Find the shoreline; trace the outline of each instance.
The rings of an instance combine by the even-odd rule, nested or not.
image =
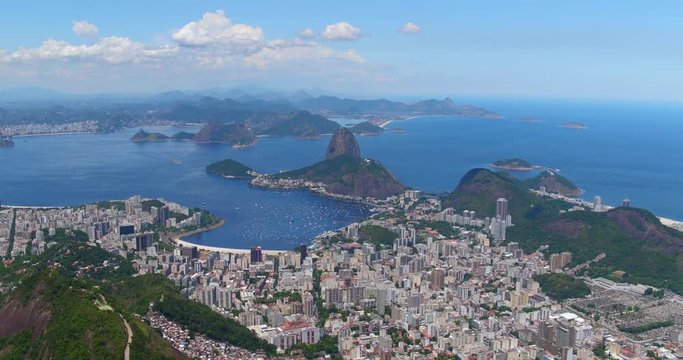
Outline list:
[[[183,237],[189,236],[211,231],[221,227],[225,225],[225,220],[221,219],[219,222],[208,227],[197,229],[187,232],[176,234],[168,238],[174,246],[193,247],[197,247],[198,250],[202,250],[214,252],[228,253],[245,254],[250,253],[251,249],[241,249],[197,244],[183,239]],[[262,249],[262,253],[267,255],[276,256],[281,253],[291,252],[291,250],[270,250]]]

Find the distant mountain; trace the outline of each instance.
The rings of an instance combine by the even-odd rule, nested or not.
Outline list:
[[[351,132],[345,128],[340,128],[333,136],[328,147],[325,160],[301,169],[274,175],[274,177],[282,179],[304,179],[310,181],[323,183],[327,192],[333,194],[361,197],[385,198],[399,194],[406,189],[381,163],[375,160],[361,158],[357,142]]]
[[[355,125],[349,128],[354,134],[363,135],[378,135],[384,132],[386,130],[381,127],[366,121],[367,122],[362,122]]]
[[[247,145],[253,143],[256,139],[253,132],[244,124],[228,124],[210,123],[205,125],[204,125],[194,137],[193,140],[198,143],[224,143],[232,145]]]
[[[444,115],[465,116],[498,119],[499,115],[484,109],[471,106],[460,106],[455,104],[449,97],[441,100],[431,99],[411,104],[383,99],[367,100],[343,99],[331,96],[319,96],[321,97],[306,99],[295,103],[296,106],[314,112],[329,114],[352,116],[364,114],[399,115],[409,116],[410,115]]]
[[[525,182],[529,188],[538,189],[542,186],[546,188],[546,192],[559,194],[564,196],[573,197],[579,196],[582,192],[582,190],[569,180],[562,176],[552,171],[546,170],[532,178],[525,180]]]
[[[303,137],[315,137],[324,134],[331,134],[341,126],[339,124],[320,115],[314,115],[307,111],[294,111],[284,114],[269,112],[259,112],[248,118],[244,122],[251,127],[256,135],[273,135],[280,136],[285,135]]]

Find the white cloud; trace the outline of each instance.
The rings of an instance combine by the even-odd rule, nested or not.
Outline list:
[[[58,60],[101,60],[107,63],[116,64],[147,61],[167,57],[175,53],[178,49],[170,46],[156,47],[149,47],[125,37],[105,37],[90,45],[75,45],[62,41],[52,39],[44,41],[40,47],[36,48],[19,48],[16,52],[6,54],[1,58],[6,61]]]
[[[315,37],[315,32],[310,28],[306,28],[298,34],[298,37],[304,39],[311,39]]]
[[[81,37],[84,37],[90,39],[94,39],[98,37],[99,30],[97,26],[86,21],[75,21],[75,19],[72,23],[72,29],[75,34]]]
[[[270,42],[258,52],[249,56],[244,59],[245,63],[262,67],[277,62],[281,62],[302,61],[314,59],[329,59],[344,60],[356,63],[362,63],[366,61],[353,49],[346,51],[335,51],[330,48],[322,46],[314,42],[308,42],[298,39],[290,40],[277,39]]]
[[[422,31],[421,27],[412,22],[406,22],[403,26],[399,31],[403,33],[421,33]]]
[[[361,37],[361,30],[346,22],[338,22],[338,23],[327,25],[321,35],[322,38],[328,40],[355,40]]]
[[[181,46],[198,47],[221,47],[226,53],[243,54],[253,53],[259,49],[264,41],[264,37],[263,30],[259,27],[255,27],[244,24],[232,24],[229,18],[227,18],[222,10],[214,12],[206,12],[199,21],[194,21],[187,24],[172,34],[172,39]]]

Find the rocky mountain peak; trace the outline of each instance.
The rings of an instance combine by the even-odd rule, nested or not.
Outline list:
[[[326,159],[331,159],[336,157],[345,155],[355,158],[360,158],[360,151],[358,143],[355,137],[351,131],[345,127],[341,127],[333,135],[328,146],[326,154]]]

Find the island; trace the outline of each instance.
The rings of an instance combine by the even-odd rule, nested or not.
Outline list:
[[[141,129],[129,139],[134,142],[150,142],[165,141],[170,139],[168,136],[161,133],[151,133],[147,132]]]
[[[12,139],[10,138],[0,138],[0,147],[13,147],[14,145],[14,143]]]
[[[226,159],[211,164],[206,167],[206,172],[209,173],[219,175],[228,178],[253,178],[255,174],[254,170],[232,159]]]
[[[374,136],[382,134],[386,130],[381,127],[371,123],[371,122],[366,121],[357,124],[349,128],[350,131],[357,135],[366,136],[370,135]]]
[[[513,158],[511,159],[507,159],[494,161],[491,165],[493,167],[499,169],[511,171],[529,171],[538,167],[533,165],[527,161],[519,158]]]
[[[171,140],[178,141],[186,141],[193,140],[196,134],[183,131],[181,131],[171,136]]]
[[[587,129],[587,125],[584,124],[579,122],[566,122],[560,125],[561,128],[574,129]]]

